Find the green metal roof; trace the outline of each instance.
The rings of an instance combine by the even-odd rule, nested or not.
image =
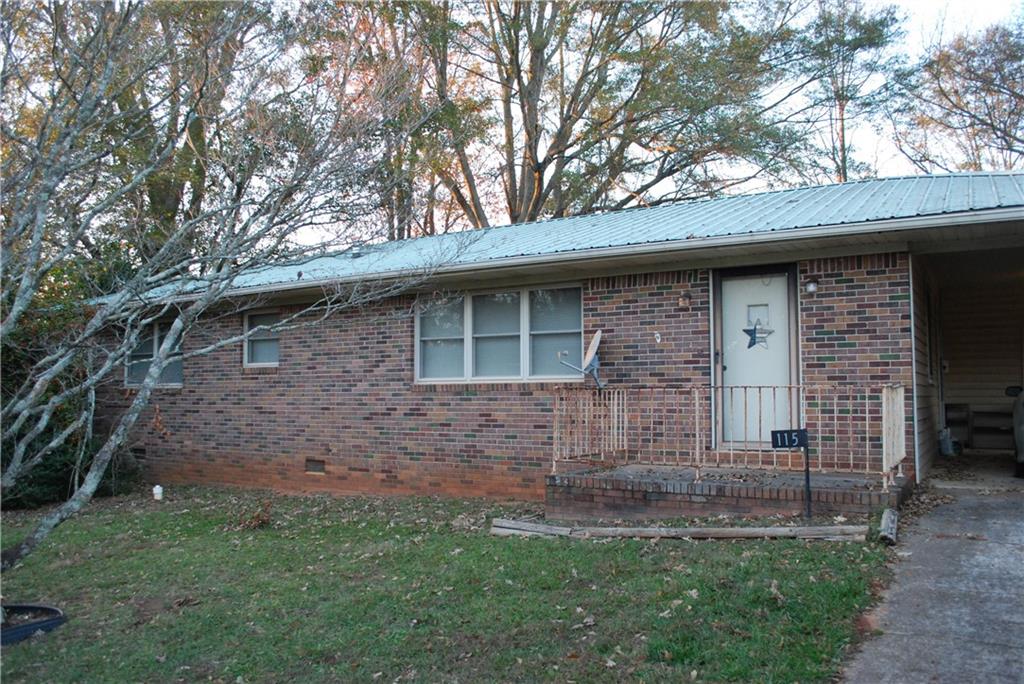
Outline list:
[[[994,210],[1011,210],[1012,220],[1024,220],[1024,172],[997,172],[885,178],[679,203],[490,228],[367,246],[363,250],[318,257],[299,264],[274,266],[244,274],[236,280],[237,288],[267,290],[427,270],[439,272],[500,266],[511,262],[547,261],[609,254],[619,250],[637,253],[688,246],[712,246],[721,242],[756,242],[783,238],[790,231],[813,229],[823,236],[844,231],[844,227],[861,225],[868,233],[880,223],[934,216],[939,226],[954,216]]]

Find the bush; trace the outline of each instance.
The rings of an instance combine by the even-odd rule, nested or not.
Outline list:
[[[85,459],[76,475],[76,450],[71,447],[50,453],[42,462],[22,477],[21,481],[5,496],[0,504],[4,510],[35,508],[44,505],[63,502],[72,495],[77,484],[88,470],[90,459]],[[113,458],[94,496],[110,496],[125,493],[134,487],[141,479],[141,469],[131,453],[123,452]]]

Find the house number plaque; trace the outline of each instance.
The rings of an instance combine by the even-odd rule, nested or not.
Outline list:
[[[808,434],[806,429],[788,429],[784,430],[771,430],[772,449],[789,449],[808,446]]]
[[[811,498],[808,433],[806,429],[795,428],[783,430],[771,430],[772,449],[785,449],[802,448],[804,453],[804,484],[805,514],[809,519],[811,515]]]

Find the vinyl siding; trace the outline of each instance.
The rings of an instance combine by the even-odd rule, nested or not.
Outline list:
[[[951,284],[943,289],[942,320],[943,358],[948,367],[944,377],[944,404],[968,404],[975,415],[980,411],[1009,411],[1012,401],[1005,396],[1006,386],[1024,382],[1024,293],[1012,287],[973,283],[969,284]],[[1004,444],[998,440],[1000,446],[1012,447],[1011,443]],[[996,446],[989,443],[974,446]]]
[[[935,315],[937,300],[931,275],[918,258],[913,264],[914,352],[915,367],[914,374],[916,405],[915,422],[918,446],[920,450],[919,463],[920,470],[918,477],[923,480],[928,474],[932,463],[938,452],[938,432],[942,424],[940,400],[938,346],[938,322]]]

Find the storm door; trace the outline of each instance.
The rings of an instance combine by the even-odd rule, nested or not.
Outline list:
[[[718,277],[716,340],[717,383],[716,402],[720,442],[760,446],[770,440],[770,430],[794,426],[792,409],[799,401],[794,371],[796,365],[793,273],[787,266],[759,271],[726,271]]]

